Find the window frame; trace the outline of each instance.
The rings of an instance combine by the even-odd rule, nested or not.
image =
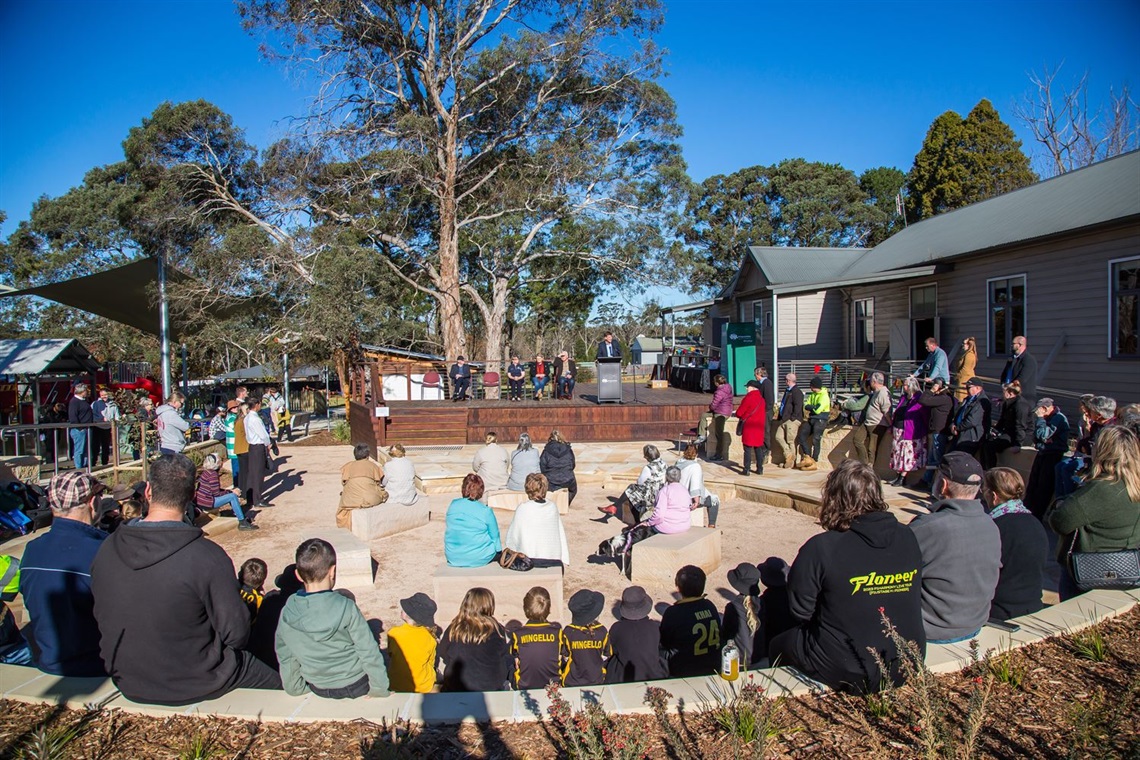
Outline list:
[[[1028,338],[1029,312],[1028,299],[1028,277],[1027,272],[1011,274],[987,278],[986,283],[986,358],[993,358],[998,355],[994,353],[994,345],[993,304],[991,300],[992,288],[992,283],[1004,280],[1022,279],[1023,288],[1022,308],[1024,324],[1023,331],[1018,332],[1011,329],[1009,337],[1012,351],[1012,339],[1018,335],[1023,335]],[[1008,351],[999,356],[1007,356]]]
[[[938,282],[928,282],[918,285],[908,286],[908,318],[911,322],[917,319],[934,319],[936,324],[939,316],[938,305]],[[934,289],[934,313],[929,315],[916,317],[914,313],[913,294],[914,290],[932,288]]]
[[[1115,338],[1118,313],[1116,306],[1117,289],[1116,284],[1115,269],[1116,265],[1134,261],[1140,262],[1140,255],[1132,255],[1109,260],[1107,267],[1107,314],[1108,318],[1107,327],[1107,359],[1114,360],[1133,361],[1140,360],[1140,353],[1133,355],[1120,355],[1116,353],[1116,343]]]
[[[874,312],[875,296],[860,297],[852,300],[852,357],[875,357],[875,316]],[[864,352],[860,352],[860,318],[858,314],[858,304],[868,302],[871,306],[871,312],[869,318],[865,312],[862,321],[870,323],[870,331],[871,339],[869,345],[871,350]]]

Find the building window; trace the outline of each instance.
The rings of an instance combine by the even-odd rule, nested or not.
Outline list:
[[[1140,257],[1110,262],[1110,356],[1114,358],[1140,358],[1140,346],[1137,339],[1140,334]]]
[[[757,300],[753,302],[753,322],[755,327],[756,341],[756,345],[761,345],[765,342],[763,340],[764,322],[763,301]]]
[[[1019,275],[988,280],[988,311],[989,319],[988,352],[989,356],[1001,356],[1013,353],[1012,341],[1014,337],[1026,334],[1026,275]]]
[[[856,356],[871,356],[875,355],[874,344],[874,298],[858,299],[854,303],[854,352]]]

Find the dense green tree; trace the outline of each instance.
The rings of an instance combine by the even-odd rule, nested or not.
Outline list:
[[[883,214],[883,221],[873,225],[866,244],[870,246],[877,245],[900,229],[903,224],[903,220],[896,207],[896,199],[906,183],[906,175],[900,170],[894,167],[877,167],[865,170],[859,177],[859,185],[867,197],[867,202],[874,206]]]
[[[379,198],[398,206],[392,187],[423,211],[428,225],[408,233],[398,218],[346,212],[334,203],[322,204],[337,221],[363,231],[392,270],[410,286],[435,299],[444,351],[451,356],[467,349],[464,302],[473,301],[489,331],[504,323],[508,295],[536,257],[645,257],[672,189],[684,179],[673,102],[655,81],[661,72],[661,53],[649,42],[664,18],[659,0],[616,0],[607,4],[574,0],[369,0],[349,3],[324,0],[244,0],[238,6],[249,29],[267,30],[296,64],[313,67],[322,89],[310,127],[314,142],[344,169],[334,189],[352,198]],[[556,225],[589,219],[591,232],[565,251],[548,245]],[[479,252],[476,267],[464,266],[464,255],[473,248]]]
[[[907,210],[909,219],[918,220],[974,203],[1032,184],[1038,179],[1011,128],[1004,122],[988,100],[982,99],[964,120],[954,111],[943,112],[932,124],[908,176]]]
[[[790,159],[773,166],[750,167],[726,176],[720,175],[710,178],[691,193],[682,234],[689,248],[680,265],[693,289],[714,294],[725,286],[736,272],[748,246],[763,245],[843,247],[866,245],[873,231],[888,224],[887,214],[871,202],[852,172],[838,165]]]

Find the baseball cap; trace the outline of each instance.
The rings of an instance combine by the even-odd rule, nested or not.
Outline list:
[[[89,473],[80,471],[73,471],[53,477],[48,486],[47,493],[50,507],[56,511],[67,511],[82,506],[90,501],[92,497],[101,493],[106,490],[105,485]]]
[[[981,485],[983,477],[983,470],[979,462],[973,456],[961,451],[946,453],[938,469],[941,475],[952,482],[963,485]]]
[[[977,387],[984,387],[982,381],[976,377],[972,377],[966,381],[965,385],[968,387],[972,386]]]
[[[1039,399],[1036,403],[1036,408],[1050,408],[1056,405],[1053,399],[1048,397],[1044,397]]]

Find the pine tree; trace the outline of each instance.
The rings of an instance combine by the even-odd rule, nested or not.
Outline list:
[[[914,221],[968,205],[1032,184],[1038,179],[1011,128],[1001,120],[1000,116],[988,100],[982,99],[964,120],[954,110],[943,113],[932,123],[908,177],[907,217]]]

